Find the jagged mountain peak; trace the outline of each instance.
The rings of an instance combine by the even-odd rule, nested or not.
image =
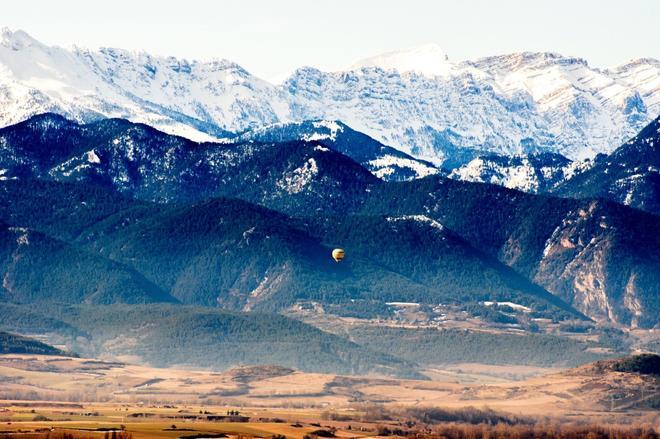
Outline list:
[[[98,49],[98,53],[125,62],[137,61],[137,63],[142,65],[157,64],[163,65],[177,72],[193,73],[194,69],[213,71],[213,72],[230,71],[239,74],[244,77],[253,77],[253,75],[238,64],[230,60],[223,58],[213,58],[209,60],[203,60],[180,58],[173,56],[155,56],[143,50],[128,50],[120,48],[110,47],[102,47]],[[93,55],[95,51],[85,48],[76,46],[74,51],[87,56]]]
[[[315,70],[298,70],[284,84],[285,89],[294,96],[293,119],[339,119],[385,144],[392,145],[409,154],[448,167],[459,166],[484,153],[494,153],[503,155],[532,153],[545,151],[562,154],[572,160],[580,160],[612,151],[615,146],[631,136],[660,111],[660,69],[645,66],[620,73],[593,68],[584,59],[548,52],[523,52],[458,63],[443,62],[448,74],[434,77],[403,74],[396,70],[369,68],[328,73]],[[379,65],[388,67],[384,61]]]
[[[0,123],[5,126],[44,112],[57,112],[77,121],[88,122],[103,117],[118,117],[155,126],[169,133],[181,135],[200,141],[208,141],[228,131],[239,131],[250,126],[276,122],[288,118],[289,104],[285,95],[274,86],[254,76],[237,64],[227,60],[217,59],[206,62],[169,57],[154,56],[146,52],[111,48],[93,50],[76,47],[70,50],[54,46],[39,45],[35,50],[15,50],[10,47],[28,47],[12,41],[31,40],[17,32],[6,32],[4,39],[7,44],[0,46],[0,86],[4,91],[0,100],[4,107],[0,112]]]
[[[255,76],[229,60],[197,61],[115,49],[68,49],[40,44],[22,31],[5,31],[0,51],[0,126],[10,125],[42,112],[55,112],[84,123],[104,117],[118,117],[155,126],[161,130],[201,142],[262,126],[308,120],[339,120],[374,139],[410,155],[447,167],[459,166],[486,152],[507,155],[546,151],[561,154],[574,161],[610,151],[637,132],[660,111],[660,69],[656,60],[641,59],[614,70],[601,70],[591,67],[585,60],[549,52],[525,52],[452,63],[436,44],[375,56],[357,63],[358,70],[326,72],[308,66],[298,69],[277,87]]]
[[[650,57],[644,57],[640,58],[632,59],[631,60],[623,64],[614,67],[608,70],[616,71],[620,71],[625,70],[636,67],[648,65],[653,66],[660,67],[660,60],[656,58]]]
[[[537,52],[526,51],[522,52],[517,52],[480,58],[473,61],[467,61],[466,64],[493,71],[502,70],[515,70],[523,68],[539,68],[551,66],[572,65],[578,65],[589,66],[587,60],[577,57],[567,56],[554,52]]]

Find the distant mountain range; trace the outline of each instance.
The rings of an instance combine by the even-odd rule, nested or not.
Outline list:
[[[208,140],[276,123],[298,123],[310,120],[338,120],[378,141],[413,156],[452,169],[482,155],[492,153],[503,155],[556,152],[574,160],[611,152],[660,113],[660,61],[653,59],[640,59],[606,71],[592,67],[584,60],[551,53],[521,53],[490,57],[472,61],[452,62],[434,45],[367,59],[342,72],[324,72],[311,68],[300,68],[281,84],[274,85],[260,79],[228,60],[200,62],[106,48],[95,51],[75,47],[70,50],[44,45],[22,31],[3,30],[0,45],[0,125],[10,125],[42,112],[55,112],[84,123],[104,117],[121,117],[197,140]],[[385,158],[373,166],[380,166],[392,159]]]
[[[5,222],[3,296],[16,304],[48,299],[69,303],[129,303],[170,301],[243,310],[282,310],[301,300],[348,304],[351,300],[424,302],[510,300],[558,315],[565,312],[635,326],[653,326],[657,321],[656,288],[660,271],[660,217],[592,197],[607,193],[575,193],[577,200],[527,194],[487,184],[456,181],[437,173],[411,180],[384,182],[359,163],[332,148],[346,148],[337,138],[352,131],[341,125],[332,125],[336,138],[321,136],[298,141],[300,125],[271,128],[220,143],[197,143],[123,120],[107,119],[82,126],[50,113],[0,130],[3,211],[0,220]],[[613,154],[618,157],[630,156],[636,170],[652,169],[657,158],[657,120]],[[365,164],[382,146],[354,133],[366,146],[356,142],[351,154]],[[334,245],[350,246],[352,258],[338,266],[327,256]],[[583,172],[593,184],[577,186],[586,189],[612,184],[609,172],[590,174]],[[634,192],[628,201],[633,205],[652,207],[653,194]],[[74,277],[66,267],[77,267]]]
[[[291,216],[238,200],[214,198],[189,204],[154,204],[124,199],[104,189],[89,190],[90,180],[73,183],[47,182],[27,179],[4,181],[0,197],[4,209],[0,219],[23,226],[8,227],[3,244],[3,298],[14,303],[119,303],[178,302],[240,310],[280,311],[302,300],[349,305],[352,300],[373,301],[382,304],[388,301],[418,301],[423,302],[460,301],[461,296],[473,301],[490,299],[518,301],[538,309],[541,315],[550,307],[549,315],[581,315],[570,306],[470,244],[426,215],[392,217],[365,215],[336,218],[337,212],[359,212],[367,198],[356,198],[360,203],[329,204],[318,210],[328,193],[313,190],[297,201],[281,205]],[[339,266],[329,256],[333,244],[350,246],[352,258]],[[275,186],[269,182],[255,182],[254,194]],[[350,187],[337,197],[351,198]],[[335,182],[344,175],[333,175]]]
[[[522,53],[454,63],[434,45],[371,57],[337,73],[301,67],[278,86],[259,79],[230,61],[198,62],[111,49],[65,49],[43,45],[25,33],[4,30],[0,46],[0,330],[41,335],[86,355],[130,356],[155,365],[185,364],[222,368],[244,363],[279,364],[311,371],[384,374],[419,378],[425,364],[472,360],[481,353],[496,365],[514,358],[540,365],[575,364],[629,349],[621,328],[655,328],[660,314],[660,62],[645,58],[608,71],[590,67],[585,60],[548,53]],[[315,315],[367,319],[373,327],[340,328],[313,326],[283,315],[305,316],[311,309]],[[446,311],[459,323],[469,318],[497,328],[495,333],[442,328]],[[377,323],[399,312],[414,320],[425,315],[425,328],[387,328]],[[586,340],[563,336],[562,330],[597,331]],[[333,247],[345,248],[347,256],[340,264],[329,258]],[[501,350],[525,346],[519,356]]]

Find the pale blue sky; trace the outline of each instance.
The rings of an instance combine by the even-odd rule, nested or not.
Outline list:
[[[543,1],[521,0],[427,1],[345,0],[325,1],[279,0],[159,1],[117,0],[97,2],[86,0],[21,0],[3,2],[0,12],[0,26],[24,30],[45,43],[66,46],[74,44],[92,48],[107,46],[149,51],[155,54],[201,59],[226,58],[237,62],[253,73],[267,79],[278,77],[302,65],[311,65],[326,70],[340,69],[358,59],[378,53],[433,42],[441,46],[453,61],[524,50],[557,52],[586,58],[593,66],[608,67],[639,57],[660,57],[660,0],[565,0]]]

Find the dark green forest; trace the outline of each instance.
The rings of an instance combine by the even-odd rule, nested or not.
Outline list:
[[[660,313],[660,218],[643,204],[634,209],[605,194],[608,183],[593,173],[586,177],[595,190],[587,193],[529,194],[493,185],[452,180],[442,173],[407,182],[405,172],[388,182],[375,177],[364,162],[382,148],[372,139],[353,133],[361,152],[349,155],[350,140],[319,144],[280,133],[277,138],[240,139],[223,144],[197,143],[123,120],[102,120],[84,126],[48,113],[0,130],[0,142],[9,153],[0,156],[0,166],[11,178],[0,180],[0,330],[28,334],[43,334],[83,355],[133,355],[153,365],[186,364],[220,369],[239,364],[275,364],[312,371],[357,374],[376,373],[417,378],[425,365],[474,361],[487,363],[573,366],[628,351],[632,346],[626,333],[594,322],[600,321],[623,327],[653,328]],[[444,303],[493,329],[511,325],[522,334],[481,331],[377,328],[357,325],[337,336],[288,317],[292,308],[321,306],[330,316],[394,319],[397,313],[386,302],[414,302],[424,311]],[[658,149],[647,149],[653,129],[612,156],[655,167]],[[527,315],[503,306],[484,306],[485,301],[515,302],[531,309]],[[536,318],[557,324],[556,334],[541,334]],[[607,307],[586,306],[585,293],[605,298]],[[347,257],[339,265],[329,256],[334,247],[344,247]],[[589,332],[599,341],[583,342],[565,335]],[[112,141],[117,138],[129,139],[134,148],[129,152]],[[590,277],[596,277],[586,293],[577,287]],[[591,348],[610,348],[610,354],[597,354]],[[598,170],[612,165],[601,157]],[[92,147],[97,160],[90,162],[87,154]]]

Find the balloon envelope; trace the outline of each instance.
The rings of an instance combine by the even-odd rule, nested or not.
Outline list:
[[[332,258],[337,262],[339,262],[344,259],[345,255],[345,251],[343,249],[337,248],[332,251]]]

